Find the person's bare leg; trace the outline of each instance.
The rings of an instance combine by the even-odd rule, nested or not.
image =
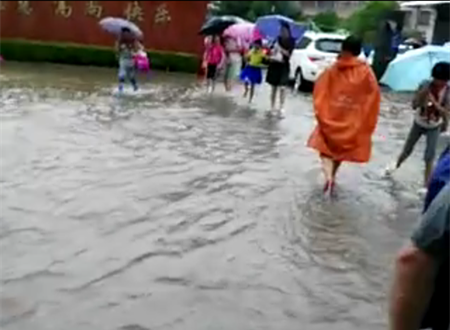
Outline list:
[[[342,163],[343,162],[339,161],[333,160],[332,177],[330,185],[330,192],[333,193],[334,191],[335,186],[336,182],[336,176],[339,169]]]
[[[336,176],[339,169],[342,163],[343,162],[339,161],[333,160],[333,165],[332,176],[332,180],[335,181]]]
[[[208,93],[211,93],[212,91],[212,79],[207,79],[206,82],[206,88]]]
[[[244,93],[243,97],[246,98],[249,92],[249,85],[246,81],[244,84]]]
[[[256,85],[252,84],[250,86],[249,102],[249,103],[252,102],[253,97],[254,97],[255,86]]]
[[[275,111],[275,106],[277,90],[277,86],[271,86],[271,93],[270,97],[271,107],[270,111],[272,112]]]
[[[324,188],[324,192],[327,192],[333,179],[333,171],[334,167],[332,159],[324,155],[320,156],[322,163],[322,170],[324,174],[326,182]]]
[[[284,87],[279,87],[280,91],[279,89],[280,106],[279,110],[281,114],[284,110],[284,107],[286,95],[286,88]]]

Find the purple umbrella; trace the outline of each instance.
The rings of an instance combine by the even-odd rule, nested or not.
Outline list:
[[[102,19],[99,23],[100,26],[106,31],[117,36],[118,34],[119,36],[123,28],[128,28],[137,38],[141,38],[143,35],[142,31],[141,31],[137,25],[127,20],[122,18],[111,17],[107,17]]]

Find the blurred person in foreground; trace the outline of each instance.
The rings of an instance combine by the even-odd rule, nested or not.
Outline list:
[[[402,249],[396,259],[394,282],[391,289],[389,309],[390,330],[417,330],[421,329],[446,330],[450,329],[449,309],[449,297],[450,293],[449,280],[450,257],[449,253],[450,247],[449,234],[450,226],[450,149],[448,146],[441,156],[435,169],[430,179],[430,183],[425,202],[424,212],[418,228],[412,236],[411,241],[406,247]]]
[[[315,85],[313,96],[313,101],[317,125],[309,139],[308,146],[319,151],[326,182],[324,188],[324,192],[334,193],[336,175],[343,161],[365,163],[369,161],[371,154],[371,138],[377,123],[380,105],[380,90],[372,69],[364,62],[358,59],[362,47],[361,40],[351,36],[344,40],[341,52],[335,64],[321,75]]]
[[[415,146],[422,135],[426,136],[426,146],[424,154],[425,169],[424,174],[424,186],[427,186],[434,163],[439,136],[441,132],[446,132],[448,125],[448,120],[450,113],[450,88],[448,84],[450,77],[450,64],[445,62],[439,62],[433,67],[431,75],[432,79],[421,84],[413,97],[412,106],[416,111],[414,117],[413,123],[403,148],[395,164],[387,166],[385,174],[389,176],[404,163],[413,151]]]

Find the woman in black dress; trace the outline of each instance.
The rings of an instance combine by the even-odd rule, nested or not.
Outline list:
[[[271,49],[271,54],[268,66],[268,69],[266,78],[266,82],[271,85],[271,108],[268,114],[270,115],[274,113],[277,93],[279,90],[280,102],[280,106],[277,112],[280,117],[283,116],[283,109],[286,91],[286,87],[289,83],[290,62],[290,58],[295,46],[295,40],[292,38],[290,29],[288,24],[281,22],[281,28],[280,35]]]

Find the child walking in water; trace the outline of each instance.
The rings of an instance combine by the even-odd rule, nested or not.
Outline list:
[[[214,36],[212,43],[207,46],[205,52],[206,71],[207,85],[207,89],[209,93],[213,92],[215,88],[216,79],[217,77],[217,73],[219,68],[223,62],[224,58],[224,51],[222,46],[220,42],[220,36]]]
[[[124,27],[121,31],[118,41],[116,43],[116,50],[118,55],[119,63],[119,70],[118,74],[119,84],[119,92],[123,91],[125,81],[128,80],[131,84],[135,92],[138,88],[136,77],[136,70],[133,58],[133,56],[143,49],[142,45],[139,42],[129,28]]]
[[[241,74],[241,80],[245,83],[245,87],[244,98],[249,94],[249,103],[251,102],[254,96],[255,85],[261,84],[262,80],[262,67],[263,61],[265,54],[262,48],[262,40],[256,40],[253,45],[249,51],[246,55],[247,63]]]

